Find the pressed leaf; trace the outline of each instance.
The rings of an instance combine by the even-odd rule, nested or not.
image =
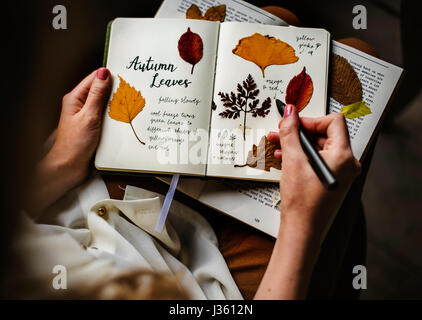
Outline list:
[[[264,117],[269,114],[271,106],[271,99],[268,97],[269,98],[265,99],[260,108],[257,108],[259,101],[260,100],[255,100],[253,104],[250,104],[250,105],[252,116],[256,118],[257,116]]]
[[[183,34],[180,38],[178,42],[178,49],[180,57],[185,61],[190,64],[192,64],[191,74],[193,73],[194,67],[201,59],[203,55],[203,42],[201,38],[198,34],[191,32],[190,28],[188,28],[187,32]]]
[[[362,86],[360,81],[355,71],[348,61],[344,58],[334,53],[331,60],[330,79],[330,96],[341,104],[346,105],[352,104],[358,102],[362,100]]]
[[[295,63],[299,59],[295,54],[295,49],[288,44],[274,37],[264,36],[258,33],[256,33],[250,36],[240,39],[237,45],[232,51],[235,54],[244,59],[255,63],[261,70],[263,77],[265,77],[264,72],[265,68],[271,65],[281,65]]]
[[[345,106],[341,108],[341,113],[343,113],[346,118],[348,118],[352,119],[367,115],[372,113],[371,109],[366,105],[364,101],[360,101],[355,103]]]
[[[313,83],[311,78],[306,72],[306,68],[304,67],[301,73],[292,78],[289,83],[287,87],[286,94],[286,104],[291,104],[295,106],[299,112],[305,108],[308,104],[312,96],[313,92]]]
[[[193,4],[187,9],[186,14],[186,18],[189,19],[196,19],[200,20],[217,21],[224,22],[226,14],[226,5],[222,5],[210,7],[203,16],[199,8],[194,4]]]
[[[206,12],[204,16],[204,20],[224,22],[226,14],[226,5],[220,5],[218,6],[214,6],[209,8]]]
[[[264,117],[269,114],[271,106],[271,99],[269,98],[265,99],[259,108],[259,99],[257,99],[259,91],[253,77],[249,74],[245,81],[237,84],[237,96],[233,91],[230,94],[221,92],[218,93],[225,109],[223,112],[219,113],[219,116],[223,118],[236,119],[241,116],[240,115],[243,111],[243,137],[246,138],[246,114],[251,113],[253,117]]]
[[[214,112],[215,111],[217,107],[213,99],[212,101],[211,108]]]
[[[252,168],[263,170],[269,172],[271,167],[281,171],[281,160],[274,157],[274,152],[278,146],[268,140],[266,136],[263,136],[260,141],[258,145],[253,144],[252,149],[248,154],[246,164],[242,165],[235,165],[235,167],[243,167],[248,166]]]
[[[189,19],[195,19],[202,20],[203,17],[201,12],[199,8],[194,4],[193,4],[187,9],[186,14],[186,18]]]
[[[117,91],[113,94],[112,99],[110,102],[110,109],[108,114],[113,120],[129,123],[137,139],[143,144],[145,144],[139,138],[136,133],[132,125],[132,121],[143,109],[145,105],[145,100],[142,95],[140,91],[138,91],[128,83],[120,76],[118,76],[120,82]]]

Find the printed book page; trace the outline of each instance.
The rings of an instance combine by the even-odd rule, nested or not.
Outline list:
[[[185,18],[187,9],[193,4],[197,5],[203,14],[204,14],[209,7],[225,4],[226,6],[226,16],[225,21],[233,21],[257,23],[273,25],[288,25],[284,21],[268,12],[241,0],[223,0],[219,1],[215,0],[164,0],[155,16],[157,18]]]
[[[97,150],[95,164],[99,170],[173,173],[205,175],[210,113],[219,24],[215,22],[194,20],[118,18],[113,21],[110,33],[107,66],[113,78],[112,92],[104,117],[101,141]]]
[[[365,103],[370,108],[370,113],[364,116],[353,118],[346,118],[348,128],[351,141],[351,146],[355,157],[360,160],[364,155],[364,153],[388,103],[396,85],[399,80],[402,73],[403,69],[376,58],[350,47],[334,41],[332,43],[332,53],[340,56],[346,59],[352,67],[359,78],[362,88],[362,98]],[[339,112],[344,105],[337,101],[331,96],[329,103],[329,113]]]
[[[329,33],[322,29],[284,27],[235,22],[223,22],[220,28],[213,102],[210,130],[210,144],[208,154],[207,176],[224,177],[255,180],[278,181],[280,177],[280,163],[271,157],[267,150],[273,147],[265,138],[270,130],[276,130],[281,117],[275,105],[275,99],[297,105],[302,116],[319,117],[326,114],[329,44]]]
[[[249,182],[229,180],[223,181],[218,180],[212,181],[206,181],[199,179],[180,179],[179,184],[179,190],[207,205],[223,213],[227,214],[256,228],[276,238],[280,221],[280,196],[278,184]],[[370,56],[343,44],[333,41],[332,46],[332,52],[345,58],[353,67],[362,85],[362,96],[372,113],[355,119],[346,119],[348,126],[353,152],[356,158],[360,159],[379,123],[380,118],[386,107],[403,71],[401,68]],[[329,113],[338,112],[342,107],[339,102],[330,97],[329,106]]]

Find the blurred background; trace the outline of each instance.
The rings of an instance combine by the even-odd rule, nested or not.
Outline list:
[[[421,71],[420,52],[417,48],[422,24],[416,18],[418,1],[383,0],[339,1],[331,0],[311,1],[255,0],[250,2],[258,6],[274,5],[283,6],[296,14],[304,26],[325,28],[330,31],[333,38],[357,37],[372,45],[383,60],[405,68],[406,76],[394,102],[388,118],[384,124],[378,138],[363,193],[363,204],[365,212],[367,231],[367,251],[368,289],[362,292],[361,299],[422,299],[422,147],[422,99],[419,75]],[[3,49],[7,56],[4,65],[3,79],[4,83],[1,133],[4,142],[2,164],[5,175],[2,185],[2,227],[13,225],[13,221],[22,199],[23,187],[39,154],[40,146],[57,125],[63,95],[69,91],[87,74],[102,64],[106,26],[109,21],[117,16],[134,17],[153,17],[160,4],[161,0],[139,1],[120,0],[116,1],[89,0],[55,1],[46,0],[29,2],[17,1],[7,10],[7,25],[2,29],[7,45]],[[54,30],[51,25],[53,16],[52,9],[57,3],[67,7],[68,30]],[[357,3],[367,8],[368,25],[366,30],[354,30],[352,24],[353,15],[352,10]],[[13,230],[1,233],[2,252],[6,252],[10,246],[10,234]]]

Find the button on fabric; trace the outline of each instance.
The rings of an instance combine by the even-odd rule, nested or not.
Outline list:
[[[104,207],[100,207],[97,211],[97,212],[100,217],[104,217],[107,212],[105,208]]]

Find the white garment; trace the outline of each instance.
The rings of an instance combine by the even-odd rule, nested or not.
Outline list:
[[[110,199],[105,184],[99,176],[95,176],[89,181],[68,194],[37,220],[44,224],[36,223],[24,216],[24,230],[15,244],[17,252],[24,257],[29,268],[27,276],[37,281],[51,290],[52,280],[56,275],[52,271],[54,266],[61,265],[67,269],[67,285],[69,289],[83,285],[97,284],[119,274],[138,268],[182,275],[181,284],[190,294],[193,299],[243,299],[218,248],[216,235],[208,223],[201,215],[180,203],[173,201],[165,227],[162,233],[154,231],[164,197],[143,189],[127,186],[123,201]],[[106,215],[101,217],[97,214],[100,207],[106,208]]]

